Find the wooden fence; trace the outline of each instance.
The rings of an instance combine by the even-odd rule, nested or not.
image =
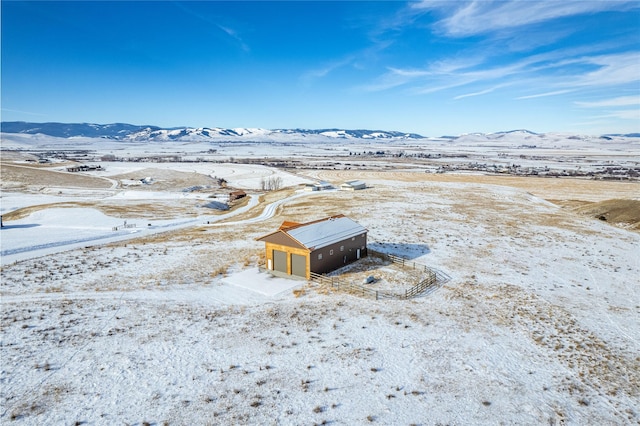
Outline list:
[[[322,285],[328,287],[364,297],[371,297],[377,300],[383,298],[384,298],[383,292],[373,290],[364,286],[342,281],[334,277],[329,277],[311,272],[310,272],[311,280],[317,282]]]
[[[311,280],[324,286],[364,297],[370,297],[378,300],[387,299],[406,300],[428,292],[433,291],[449,280],[449,277],[439,271],[435,271],[424,265],[409,260],[404,258],[375,251],[368,249],[368,254],[388,260],[404,268],[409,268],[418,270],[424,274],[424,277],[414,286],[400,293],[389,291],[374,290],[365,286],[348,282],[342,281],[336,277],[330,277],[311,272]]]

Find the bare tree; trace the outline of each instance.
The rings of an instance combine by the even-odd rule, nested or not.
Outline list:
[[[270,179],[272,190],[277,190],[281,189],[282,185],[282,178],[279,176],[275,177],[271,177]]]
[[[281,189],[282,185],[282,178],[278,176],[272,176],[267,179],[263,178],[261,178],[260,185],[261,190],[266,191],[275,191]]]

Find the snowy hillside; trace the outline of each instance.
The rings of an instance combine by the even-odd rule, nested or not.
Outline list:
[[[52,123],[2,122],[1,129],[3,133],[38,134],[64,138],[81,137],[104,138],[129,141],[172,141],[243,140],[259,141],[282,140],[306,140],[310,138],[327,139],[394,139],[424,139],[422,135],[394,131],[326,129],[315,130],[303,129],[280,129],[270,130],[258,128],[181,127],[164,129],[156,126],[140,126],[120,123],[110,124],[96,124],[84,123],[80,124]]]
[[[334,128],[326,129],[285,129],[194,127],[163,128],[149,125],[135,125],[119,123],[109,124],[89,124],[6,122],[1,122],[3,148],[7,148],[6,143],[15,141],[22,136],[29,136],[38,139],[56,137],[61,145],[65,139],[74,147],[89,138],[105,141],[142,143],[147,142],[220,142],[309,143],[321,144],[348,141],[350,145],[359,143],[386,142],[402,143],[403,142],[442,143],[452,146],[461,146],[531,148],[553,148],[614,147],[621,149],[640,146],[640,139],[635,134],[625,135],[581,135],[555,132],[545,133],[537,133],[527,130],[515,130],[490,133],[472,133],[455,136],[426,137],[419,134],[393,131],[360,129],[352,130]],[[23,137],[21,142],[28,142]]]
[[[536,133],[526,130],[515,130],[487,134],[481,133],[476,133],[464,134],[457,137],[449,137],[450,142],[460,145],[480,146],[484,145],[489,146],[498,146],[502,145],[528,147],[575,147],[589,145],[607,145],[621,143],[631,145],[640,145],[640,138],[626,135],[580,135],[568,133],[553,132],[545,133]]]
[[[631,183],[576,180],[466,176],[466,180],[414,172],[342,171],[326,170],[306,175],[337,182],[358,176],[372,185],[360,192],[330,191],[272,194],[261,203],[214,217],[195,217],[184,213],[163,221],[156,218],[171,205],[158,198],[137,208],[127,190],[106,200],[77,176],[55,194],[3,194],[3,206],[34,206],[30,214],[6,219],[2,234],[3,250],[19,249],[24,257],[5,263],[0,271],[1,320],[0,423],[27,425],[193,424],[472,425],[613,425],[638,424],[640,315],[637,287],[639,234],[595,218],[576,215],[546,199],[599,200],[613,196],[628,198],[636,194]],[[370,247],[405,257],[445,272],[451,279],[438,289],[411,300],[374,300],[303,282],[265,276],[256,267],[264,247],[254,239],[277,228],[285,220],[311,219],[345,211],[370,231]],[[398,272],[383,262],[370,271],[376,277]],[[229,177],[255,174],[241,165]],[[125,221],[137,227],[111,230]],[[73,239],[80,240],[78,246],[59,245]],[[18,166],[26,179],[33,170]],[[43,256],[41,246],[56,252]],[[126,162],[132,173],[140,165]],[[126,231],[139,231],[121,241]],[[258,175],[267,171],[255,165]]]
[[[518,131],[433,139],[381,139],[382,135],[334,130],[272,132],[253,129],[179,129],[137,129],[140,140],[90,136],[59,137],[26,133],[2,133],[0,211],[3,221],[0,245],[0,424],[41,425],[182,424],[483,425],[490,424],[609,425],[639,424],[640,373],[639,218],[640,138],[610,135],[611,139]],[[367,288],[403,292],[421,278],[413,262],[438,270],[450,279],[412,300],[377,300],[335,290],[332,286],[275,278],[259,272],[266,250],[256,238],[275,230],[285,221],[308,221],[344,213],[369,230],[369,248],[408,258],[406,270],[372,257],[333,274],[341,281],[359,283],[371,275],[377,280]],[[304,191],[307,183],[325,181],[337,186],[349,180],[364,180],[368,188],[360,191]],[[210,207],[240,188],[247,194],[223,211]],[[280,180],[283,190],[264,193],[264,181]],[[156,132],[157,141],[144,140],[145,134]],[[81,165],[101,167],[71,171]]]

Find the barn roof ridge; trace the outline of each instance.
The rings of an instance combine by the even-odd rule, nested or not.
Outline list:
[[[257,239],[262,240],[278,233],[282,233],[309,250],[314,250],[358,235],[368,231],[366,228],[342,214],[339,214],[325,218],[300,224],[294,222],[284,221],[280,228],[277,230]],[[335,227],[327,227],[326,223],[336,222]]]
[[[302,223],[298,223],[294,222],[284,221],[280,228],[280,230],[286,231],[306,226],[315,224],[321,222],[327,221],[338,218],[345,217],[343,213],[336,215],[308,222]],[[285,226],[285,224],[292,224],[289,226]]]
[[[313,250],[333,244],[366,232],[366,228],[349,218],[341,214],[341,215],[332,216],[321,220],[310,222],[294,228],[284,230],[290,237],[309,249]]]

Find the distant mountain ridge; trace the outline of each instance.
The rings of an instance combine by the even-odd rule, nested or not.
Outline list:
[[[40,134],[63,138],[80,137],[103,138],[119,140],[134,140],[139,141],[202,140],[232,138],[250,139],[254,137],[262,138],[267,137],[276,137],[280,135],[298,136],[302,138],[319,135],[330,138],[347,139],[424,139],[425,137],[419,134],[394,131],[371,130],[319,129],[277,129],[271,130],[256,128],[202,128],[184,127],[166,128],[150,125],[135,125],[124,123],[101,124],[85,123],[61,123],[53,122],[43,123],[21,122],[1,122],[0,129],[3,133]]]
[[[78,123],[67,123],[49,122],[43,123],[23,122],[20,121],[16,122],[2,122],[0,125],[0,130],[5,133],[40,134],[44,134],[50,136],[66,138],[73,137],[98,137],[121,138],[133,132],[136,132],[146,128],[153,129],[161,129],[156,126],[139,126],[123,123],[104,124]]]
[[[351,130],[334,128],[326,129],[288,129],[232,128],[184,127],[164,128],[152,125],[135,125],[124,123],[101,124],[85,123],[61,123],[55,122],[39,123],[15,121],[13,122],[0,122],[0,131],[7,134],[40,135],[62,138],[102,138],[119,141],[217,141],[288,142],[312,141],[317,142],[342,140],[364,141],[389,140],[436,140],[459,143],[471,142],[518,141],[528,144],[559,139],[583,139],[609,141],[618,138],[639,138],[639,133],[621,134],[608,134],[597,136],[585,136],[574,134],[548,133],[537,133],[525,129],[521,129],[489,133],[468,133],[455,136],[426,137],[419,134],[393,131],[357,129]]]

